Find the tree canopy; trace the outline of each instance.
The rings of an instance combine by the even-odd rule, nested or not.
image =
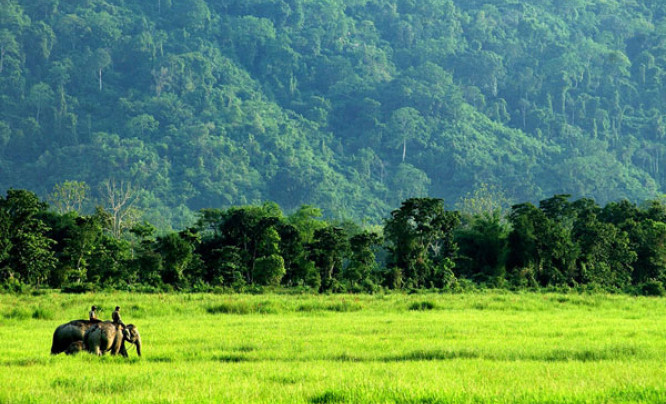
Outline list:
[[[133,185],[137,209],[159,228],[184,228],[192,223],[197,210],[276,201],[289,213],[305,203],[320,207],[326,217],[380,220],[409,197],[428,196],[454,202],[484,184],[500,188],[511,201],[537,201],[562,192],[607,203],[625,198],[636,202],[652,198],[665,190],[664,64],[666,7],[659,1],[459,0],[230,0],[226,1],[2,0],[0,5],[0,189],[31,189],[43,198],[65,182],[89,185],[87,212],[105,199],[108,181]]]
[[[322,218],[316,208],[307,205],[288,215],[275,203],[200,210],[195,225],[179,231],[159,232],[147,221],[118,229],[109,208],[99,207],[93,215],[82,215],[75,211],[61,212],[62,205],[50,206],[28,190],[10,190],[0,201],[0,291],[47,287],[71,291],[110,289],[154,291],[170,290],[197,291],[256,291],[268,286],[315,292],[374,292],[383,289],[459,291],[470,287],[533,288],[577,288],[647,294],[666,294],[666,199],[654,199],[638,206],[626,200],[601,206],[588,197],[574,200],[568,195],[558,195],[542,200],[537,206],[528,202],[515,205],[507,213],[495,208],[481,212],[452,210],[436,197],[408,198],[385,219],[383,226]]]

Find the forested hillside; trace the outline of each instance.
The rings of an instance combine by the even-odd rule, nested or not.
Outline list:
[[[88,185],[87,208],[103,203],[104,185],[111,180],[133,185],[146,220],[159,226],[185,227],[196,209],[276,201],[288,212],[307,202],[320,207],[328,217],[380,220],[409,196],[444,197],[449,206],[483,184],[493,185],[514,202],[533,201],[561,192],[605,202],[626,198],[640,202],[664,191],[666,142],[665,105],[666,3],[656,0],[189,0],[0,0],[0,189],[31,189],[44,198],[66,180]]]

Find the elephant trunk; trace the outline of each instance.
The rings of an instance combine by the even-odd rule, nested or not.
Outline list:
[[[142,346],[141,339],[139,336],[135,342],[136,347],[137,351],[137,355],[140,356],[141,356],[141,350]]]

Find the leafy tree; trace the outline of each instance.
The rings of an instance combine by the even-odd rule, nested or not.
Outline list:
[[[255,265],[255,272],[253,278],[259,285],[278,285],[286,272],[284,264],[284,260],[279,254],[271,254],[271,255],[258,258]]]
[[[375,280],[374,277],[377,271],[376,250],[382,241],[382,237],[378,233],[365,231],[349,238],[349,246],[350,252],[349,263],[343,273],[343,278],[350,283],[352,289],[357,289],[363,285],[372,285]]]
[[[347,236],[342,228],[330,225],[315,231],[313,240],[310,246],[310,256],[315,266],[319,270],[321,283],[320,292],[340,291],[340,283],[343,267],[344,260],[347,256],[349,249],[349,243]],[[310,280],[309,284],[314,283]]]
[[[30,91],[28,98],[29,102],[35,109],[35,121],[39,124],[40,119],[40,115],[43,108],[52,102],[54,95],[53,91],[48,84],[44,83],[38,83],[33,86]]]
[[[157,130],[159,126],[159,122],[151,115],[147,114],[141,114],[129,120],[127,124],[127,127],[131,133],[135,136],[143,138],[144,136],[149,135],[153,133]]]
[[[658,222],[650,219],[644,219],[630,235],[632,239],[637,256],[634,266],[634,282],[637,283],[645,282],[649,280],[656,280],[666,285],[666,223],[662,222]]]
[[[47,211],[47,205],[39,200],[35,194],[30,191],[9,189],[5,198],[0,198],[0,218],[4,219],[2,225],[6,234],[2,242],[2,246],[4,258],[0,264],[3,279],[15,279],[23,283],[40,286],[48,279],[49,272],[54,269],[56,261],[51,248],[54,242],[45,235],[49,229],[39,217],[40,213]]]
[[[5,62],[10,56],[15,58],[20,56],[20,48],[15,36],[12,32],[5,28],[0,29],[0,73],[2,73],[5,68],[6,62]]]
[[[321,209],[315,207],[310,205],[303,205],[287,217],[287,223],[288,223],[296,228],[304,242],[309,242],[313,239],[315,231],[327,227],[327,223],[320,218],[323,216]]]
[[[663,218],[663,203],[655,201],[644,211],[635,204],[623,199],[623,201],[610,203],[605,206],[600,214],[601,220],[613,224],[627,235],[631,249],[636,255],[633,267],[632,282],[636,284],[653,280],[664,283],[663,265],[666,260],[666,251],[664,242],[666,235]]]
[[[85,182],[79,181],[66,181],[60,184],[56,184],[48,198],[49,202],[61,215],[69,212],[82,212],[83,205],[87,198],[90,187]]]
[[[115,238],[105,234],[98,241],[88,261],[87,277],[88,281],[99,287],[102,286],[121,286],[131,284],[135,279],[131,271],[132,267],[129,265],[131,258],[129,241]]]
[[[248,285],[254,282],[254,275],[258,273],[256,268],[257,260],[262,257],[268,257],[280,254],[280,235],[276,228],[281,219],[282,213],[275,204],[265,204],[260,207],[250,207],[232,208],[224,212],[217,212],[207,211],[206,215],[209,219],[218,220],[219,233],[202,239],[202,257],[213,256],[217,262],[221,258],[220,254],[226,252],[241,260],[233,259],[235,271],[241,274]],[[227,277],[236,275],[227,273]]]
[[[541,286],[552,285],[564,285],[572,283],[579,251],[571,235],[573,223],[573,217],[568,195],[557,195],[551,198],[541,201],[538,209],[530,204],[522,204],[514,206],[509,217],[513,229],[509,237],[510,252],[509,261],[509,266],[515,274],[527,271]]]
[[[282,279],[283,284],[294,285],[304,281],[306,274],[306,252],[303,238],[296,227],[287,223],[281,223],[276,226],[279,238],[279,250],[284,262],[285,273]]]
[[[584,284],[592,284],[610,288],[625,288],[630,284],[634,263],[637,256],[631,247],[628,235],[610,223],[601,222],[598,217],[601,210],[594,202],[588,199],[581,199],[573,203],[573,208],[578,212],[573,228],[572,236],[577,244],[580,251],[580,256],[577,263],[579,274],[577,282]]]
[[[456,233],[456,243],[459,249],[456,264],[456,272],[478,282],[500,287],[506,278],[506,265],[508,246],[509,227],[498,209],[491,213],[475,215],[467,225],[462,227]]]
[[[0,209],[0,277],[3,281],[12,276],[11,268],[8,267],[9,262],[8,262],[11,252],[11,248],[12,246],[10,236],[10,217],[8,212],[4,209]]]
[[[431,287],[442,280],[436,277],[437,273],[436,269],[446,260],[452,260],[455,256],[457,247],[453,237],[453,232],[460,222],[459,212],[446,211],[442,200],[435,198],[410,198],[403,202],[400,208],[392,212],[390,218],[386,220],[384,231],[386,239],[389,243],[389,266],[395,266],[401,270],[406,284],[416,288]]]
[[[423,144],[427,143],[427,136],[425,120],[416,109],[409,107],[403,107],[392,112],[391,116],[388,122],[387,130],[391,136],[397,141],[394,142],[402,148],[402,162],[405,162],[408,141],[414,141]]]
[[[162,257],[162,278],[165,283],[181,287],[188,281],[188,275],[187,271],[191,264],[194,258],[194,247],[193,243],[197,238],[190,233],[185,231],[180,233],[170,233],[156,240],[156,248]]]
[[[102,75],[102,71],[110,65],[112,61],[111,56],[107,49],[99,48],[91,55],[90,62],[91,65],[97,74],[98,78],[99,86],[99,91],[102,91],[103,84]]]
[[[78,216],[74,211],[59,216],[52,218],[52,226],[53,239],[57,242],[56,248],[58,262],[57,269],[52,275],[49,280],[52,287],[60,287],[64,284],[69,283],[80,284],[88,280],[88,268],[95,251],[103,240],[103,218],[98,215],[86,216]]]
[[[512,211],[509,217],[512,228],[509,238],[509,254],[507,262],[507,266],[510,271],[512,280],[517,283],[522,284],[535,282],[535,274],[537,269],[541,267],[541,259],[540,255],[541,243],[539,237],[540,230],[539,225],[545,221],[545,215],[531,203],[524,203],[512,207]]]

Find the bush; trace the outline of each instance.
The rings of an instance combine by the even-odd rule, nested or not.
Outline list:
[[[654,279],[649,280],[644,282],[638,285],[637,286],[637,293],[646,296],[666,296],[666,290],[664,287],[663,283],[659,281]]]
[[[429,301],[423,301],[421,302],[416,302],[412,303],[409,307],[409,310],[416,311],[423,311],[432,310],[436,308],[435,304]]]
[[[0,291],[11,293],[15,293],[20,294],[29,292],[31,289],[30,285],[25,284],[14,278],[9,278],[0,284]]]
[[[27,309],[18,307],[15,307],[10,311],[2,314],[5,319],[10,319],[23,320],[27,319],[31,317],[31,314]]]
[[[325,305],[325,310],[329,311],[338,312],[351,312],[360,311],[362,308],[362,306],[356,303],[344,299],[339,302],[329,303]]]
[[[64,285],[60,292],[64,293],[79,294],[91,292],[95,291],[95,287],[93,283],[89,282],[83,282],[81,283],[76,283]]]
[[[39,307],[33,311],[32,316],[33,319],[51,320],[55,318],[55,316],[53,310],[41,307]]]
[[[232,302],[224,303],[214,306],[210,306],[206,308],[206,311],[211,314],[238,314],[242,315],[251,314],[276,314],[278,311],[274,304],[270,301],[258,302],[251,302],[239,301],[237,302]]]

